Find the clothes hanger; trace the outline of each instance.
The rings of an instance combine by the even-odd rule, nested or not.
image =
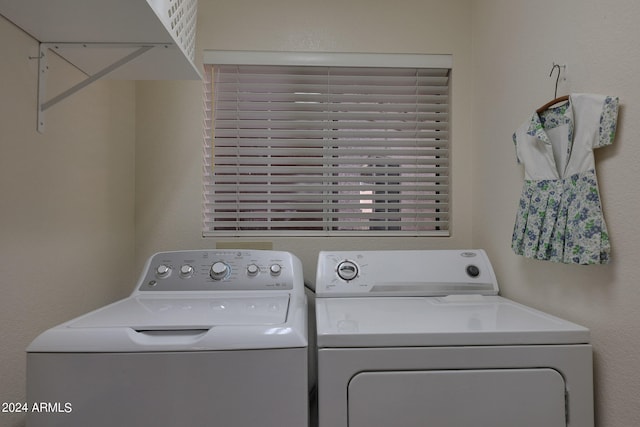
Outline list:
[[[562,66],[558,64],[553,63],[553,66],[549,76],[552,76],[553,72],[557,67],[558,73],[556,80],[555,90],[554,95],[554,99],[548,102],[536,110],[537,115],[542,113],[554,105],[559,103],[568,101],[569,97],[568,95],[557,97],[557,89],[561,71],[560,69]]]

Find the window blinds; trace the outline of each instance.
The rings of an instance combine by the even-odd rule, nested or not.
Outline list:
[[[447,235],[449,227],[449,68],[337,67],[312,66],[206,65],[205,100],[204,235]]]

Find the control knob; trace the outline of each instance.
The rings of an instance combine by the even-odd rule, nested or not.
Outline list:
[[[466,268],[466,272],[470,277],[475,278],[479,276],[480,274],[480,269],[475,265],[468,265]]]
[[[214,280],[218,280],[216,281],[222,280],[228,276],[230,272],[230,267],[225,263],[221,261],[217,261],[211,266],[210,271],[210,277]]]
[[[187,264],[180,266],[180,276],[184,278],[188,278],[189,277],[193,274],[194,270],[192,266]]]
[[[252,277],[257,275],[259,272],[259,267],[255,264],[251,264],[247,266],[247,274]]]
[[[160,264],[156,269],[156,273],[157,277],[161,278],[165,278],[169,276],[171,272],[171,268],[164,264]]]
[[[281,272],[281,266],[278,264],[272,264],[270,267],[270,272],[272,276],[279,276]]]
[[[337,273],[340,278],[344,280],[348,281],[352,280],[356,278],[358,274],[358,268],[355,263],[351,261],[345,260],[340,263],[337,268]]]

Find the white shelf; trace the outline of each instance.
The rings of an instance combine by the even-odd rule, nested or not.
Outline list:
[[[39,57],[37,126],[38,132],[44,132],[46,110],[97,80],[102,78],[132,80],[198,80],[202,77],[193,62],[194,58],[197,0],[0,0],[0,14],[40,42]],[[47,100],[46,84],[49,71],[48,56],[51,50],[85,73],[87,78],[59,94]]]
[[[46,44],[58,54],[90,76],[105,68],[145,45],[154,46],[145,53],[105,75],[104,78],[135,80],[177,79],[192,80],[202,79],[193,62],[197,0],[0,0],[0,14],[42,43]],[[56,48],[56,44],[66,45]]]

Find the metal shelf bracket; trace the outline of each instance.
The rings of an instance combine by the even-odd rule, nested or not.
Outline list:
[[[45,111],[51,107],[113,71],[130,62],[156,46],[168,46],[165,44],[126,44],[120,43],[116,44],[94,43],[40,43],[39,47],[38,66],[38,94],[37,129],[39,133],[44,133],[45,127]],[[97,48],[95,47],[106,48],[134,48],[134,51],[111,64],[59,94],[46,101],[46,84],[49,71],[48,60],[48,55],[50,51],[54,51],[61,48]]]

